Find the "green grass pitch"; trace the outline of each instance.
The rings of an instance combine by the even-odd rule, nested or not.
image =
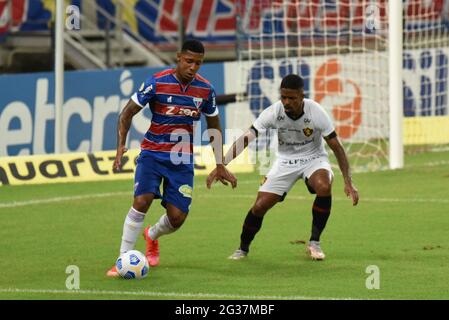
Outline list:
[[[311,226],[311,207],[313,198],[300,180],[284,201],[271,210],[253,244],[247,260],[230,262],[227,258],[238,246],[242,222],[255,197],[260,179],[257,174],[238,174],[239,186],[236,190],[216,184],[211,191],[205,188],[205,177],[196,177],[192,209],[182,229],[176,233],[160,238],[161,265],[151,269],[148,277],[140,281],[106,278],[105,273],[114,263],[118,253],[123,222],[131,203],[133,182],[127,181],[6,187],[0,187],[0,299],[322,299],[449,299],[448,283],[449,239],[449,151],[406,156],[406,167],[402,170],[354,174],[354,180],[360,192],[360,204],[355,208],[344,194],[341,176],[337,168],[334,186],[332,214],[321,240],[327,259],[320,262],[310,261],[305,254],[305,246],[296,240],[308,240]],[[66,268],[74,264],[80,269],[80,290],[71,292],[66,287]],[[378,266],[380,289],[367,289],[368,266]],[[155,223],[163,212],[159,202],[155,202],[145,220],[146,224]],[[144,252],[144,241],[140,238],[135,248]]]

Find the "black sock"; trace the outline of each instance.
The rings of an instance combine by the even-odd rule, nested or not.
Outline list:
[[[249,252],[249,247],[256,234],[260,229],[262,224],[263,218],[264,217],[259,217],[253,214],[251,210],[250,210],[247,215],[246,217],[242,228],[241,239],[240,249],[244,251]]]
[[[313,204],[312,212],[313,216],[312,227],[312,231],[310,241],[320,241],[320,236],[326,225],[328,219],[330,215],[332,200],[332,196],[321,197],[317,196]]]

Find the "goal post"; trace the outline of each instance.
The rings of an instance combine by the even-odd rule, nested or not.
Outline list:
[[[403,128],[402,124],[403,118],[403,102],[402,79],[403,41],[402,33],[403,29],[402,1],[389,1],[388,27],[389,45],[389,106],[390,118],[389,143],[389,168],[394,169],[403,168],[404,164],[404,149],[402,136],[403,134]]]
[[[320,103],[332,118],[338,135],[343,142],[354,170],[367,171],[402,168],[404,164],[404,146],[410,145],[440,143],[449,144],[449,134],[447,139],[426,132],[423,128],[431,123],[443,128],[449,128],[448,105],[449,17],[449,0],[339,0],[236,0],[237,12],[238,66],[240,90],[246,94],[245,102],[250,108],[251,119],[242,119],[242,113],[227,113],[227,123],[230,127],[250,123],[268,106],[279,99],[279,87],[282,77],[289,73],[298,73],[305,79],[305,96]]]

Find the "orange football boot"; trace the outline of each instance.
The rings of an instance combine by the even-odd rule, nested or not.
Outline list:
[[[118,277],[120,276],[117,270],[116,265],[114,265],[111,269],[107,271],[106,275],[109,277]]]
[[[146,242],[146,249],[145,256],[146,256],[149,263],[150,267],[154,267],[158,265],[159,265],[160,257],[158,240],[152,240],[149,235],[148,232],[150,228],[150,226],[149,226],[144,229],[144,231],[143,235]]]

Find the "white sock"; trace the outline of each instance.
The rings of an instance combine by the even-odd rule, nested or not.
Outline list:
[[[177,229],[172,226],[167,215],[168,214],[164,214],[157,223],[150,228],[148,232],[148,234],[152,240],[157,240],[160,236],[172,233],[176,231]]]
[[[142,229],[145,216],[145,213],[140,212],[131,207],[126,217],[123,228],[122,239],[120,250],[120,254],[121,254],[130,250],[133,250],[139,235],[140,235]]]

